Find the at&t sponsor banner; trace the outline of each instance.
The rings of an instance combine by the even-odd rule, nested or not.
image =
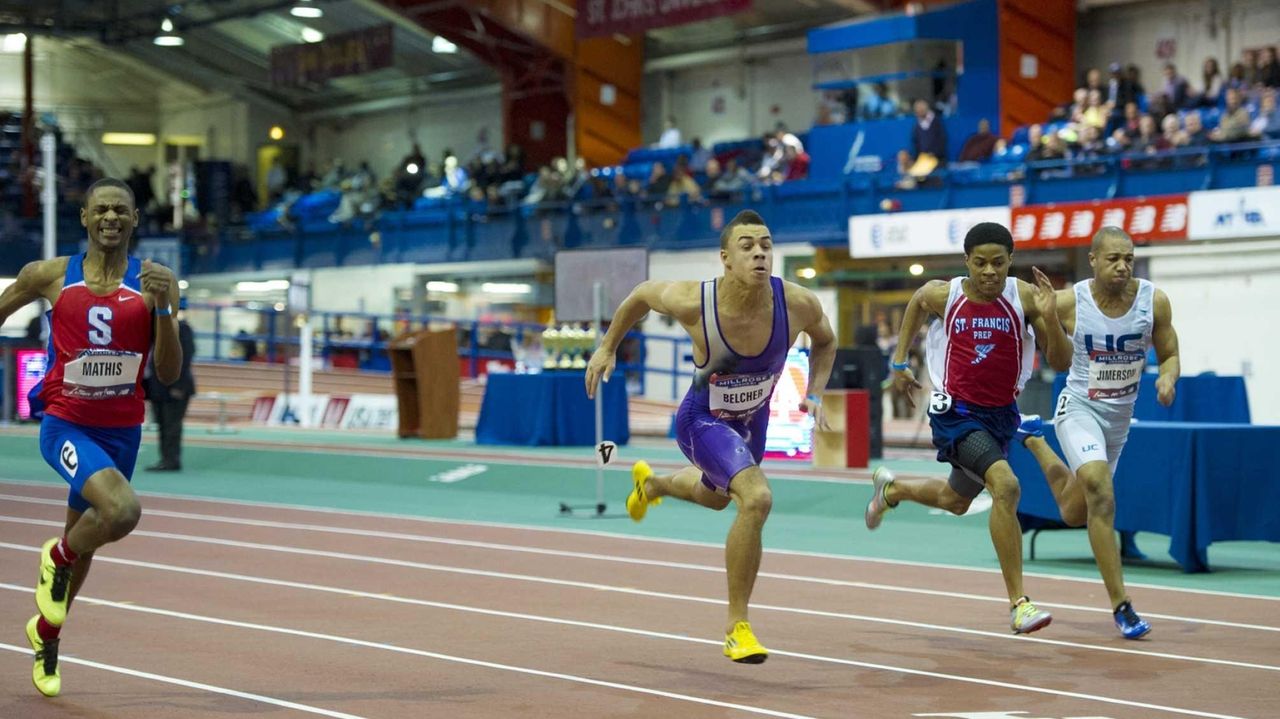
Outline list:
[[[1247,188],[1194,192],[1189,195],[1190,215],[1190,240],[1221,239],[1231,239],[1280,236],[1280,187]]]
[[[963,254],[963,240],[969,229],[980,222],[995,222],[1009,227],[1012,213],[1008,207],[979,208],[853,216],[849,222],[851,257],[861,258],[948,254]]]
[[[398,427],[398,405],[394,395],[363,394],[343,395],[312,395],[310,404],[303,403],[298,395],[292,394],[260,397],[255,404],[253,416],[254,421],[271,425],[284,425],[299,424],[302,413],[308,414],[312,427],[350,429],[394,429]]]
[[[1186,195],[1162,196],[1027,206],[1013,209],[1011,230],[1017,249],[1045,249],[1089,245],[1094,234],[1105,225],[1123,228],[1137,243],[1184,240],[1188,237],[1188,199]]]

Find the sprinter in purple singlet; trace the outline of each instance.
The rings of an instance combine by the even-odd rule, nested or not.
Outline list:
[[[725,543],[729,601],[724,654],[734,662],[762,664],[768,653],[753,634],[748,619],[748,603],[761,560],[761,532],[771,507],[771,490],[759,464],[763,456],[770,400],[789,350],[801,331],[810,338],[810,375],[803,407],[822,428],[821,393],[828,380],[834,357],[834,335],[816,296],[805,288],[772,276],[772,239],[761,217],[753,211],[742,211],[723,229],[720,242],[724,276],[706,282],[649,280],[636,287],[618,309],[598,352],[593,355],[586,372],[587,393],[593,397],[600,381],[607,381],[614,367],[617,347],[627,332],[651,310],[677,319],[692,339],[697,373],[676,417],[678,446],[693,465],[668,476],[655,475],[646,462],[637,462],[633,469],[633,490],[627,500],[628,513],[636,522],[644,518],[649,506],[669,495],[720,511],[735,501],[739,510]]]

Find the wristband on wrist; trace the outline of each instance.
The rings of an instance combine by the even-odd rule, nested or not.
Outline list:
[[[908,370],[910,366],[908,362],[896,363],[898,362],[891,362],[891,368],[895,371],[904,371]]]
[[[822,399],[820,395],[813,394],[809,394],[805,396],[807,400],[812,402],[815,404],[821,405]]]
[[[167,306],[161,308],[156,308],[155,313],[158,316],[171,316],[172,312],[171,307]]]

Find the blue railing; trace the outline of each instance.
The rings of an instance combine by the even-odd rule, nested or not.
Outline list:
[[[376,371],[390,371],[388,349],[390,338],[408,329],[441,324],[453,325],[460,332],[459,359],[465,363],[464,376],[480,376],[485,361],[496,360],[514,365],[529,359],[540,370],[543,354],[527,352],[531,335],[540,337],[546,326],[532,323],[465,320],[426,315],[386,315],[352,312],[317,312],[313,314],[313,354],[322,359],[324,366]],[[252,341],[258,360],[274,365],[297,357],[301,340],[288,312],[273,309],[191,303],[185,315],[196,336],[196,359],[203,361],[244,361],[244,345]],[[693,375],[684,369],[691,362],[692,342],[686,337],[660,336],[631,332],[626,337],[633,342],[620,351],[614,376],[634,378],[633,394],[645,395],[650,381],[670,379],[670,399],[678,399]],[[252,333],[232,332],[224,315],[231,311],[242,315],[237,325],[244,326],[244,313],[254,314],[259,331]],[[481,335],[504,334],[511,349],[496,349],[482,344]],[[342,336],[349,329],[358,327],[363,335],[356,339]],[[655,362],[658,353],[665,360],[669,351],[670,365]]]
[[[954,166],[936,173],[913,189],[904,189],[896,172],[856,173],[837,178],[804,180],[753,188],[731,199],[700,203],[682,197],[673,207],[662,199],[623,198],[494,210],[462,200],[429,210],[387,211],[366,228],[354,229],[326,223],[308,223],[293,230],[245,232],[188,250],[187,266],[192,273],[225,272],[406,262],[431,263],[550,257],[557,249],[642,245],[657,249],[682,249],[717,246],[720,228],[739,210],[750,206],[766,217],[777,241],[835,245],[846,244],[848,217],[878,213],[885,199],[902,211],[1009,205],[1011,187],[1021,187],[1027,204],[1166,194],[1256,185],[1259,166],[1280,162],[1280,142],[1184,149],[1155,155],[1110,155],[1072,160],[1029,163],[1000,161]]]

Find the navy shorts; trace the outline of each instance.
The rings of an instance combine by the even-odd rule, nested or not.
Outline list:
[[[46,414],[41,420],[40,445],[43,458],[71,487],[67,505],[75,511],[84,512],[92,506],[80,495],[85,483],[92,476],[103,469],[114,468],[130,480],[135,467],[141,439],[141,426],[105,428],[80,425]]]
[[[997,442],[1003,455],[1007,458],[1009,445],[1020,425],[1020,417],[1016,403],[1003,407],[983,407],[969,404],[962,401],[954,401],[946,411],[936,414],[931,411],[929,415],[932,432],[932,440],[937,452],[937,460],[958,466],[956,459],[956,446],[967,436],[975,431],[985,431]]]
[[[702,471],[702,484],[718,493],[727,495],[732,478],[745,469],[759,465],[764,454],[769,414],[768,406],[761,408],[746,421],[723,420],[715,417],[708,411],[696,407],[687,397],[676,414],[676,438],[679,447],[692,464]]]

